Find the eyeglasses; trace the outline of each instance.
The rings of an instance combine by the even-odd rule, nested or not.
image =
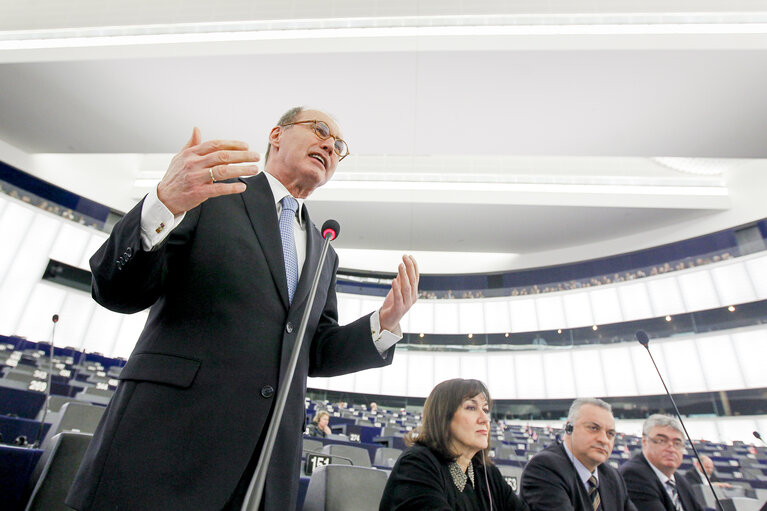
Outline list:
[[[653,444],[661,446],[665,448],[670,445],[675,449],[680,451],[685,449],[685,444],[683,440],[679,439],[671,439],[662,435],[655,437],[647,437]]]
[[[343,160],[349,153],[348,146],[345,141],[332,135],[330,128],[325,122],[317,120],[305,120],[303,121],[298,121],[285,124],[282,126],[286,127],[294,125],[310,125],[309,127],[313,130],[316,136],[322,140],[325,140],[332,137],[334,139],[333,150],[339,157],[339,161]]]

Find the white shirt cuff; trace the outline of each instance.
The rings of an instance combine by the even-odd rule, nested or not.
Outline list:
[[[141,236],[142,246],[145,251],[150,251],[159,246],[162,242],[179,223],[183,220],[185,213],[174,216],[170,211],[159,199],[155,187],[145,198],[142,206],[141,215]]]
[[[371,335],[375,346],[380,355],[384,357],[387,350],[402,339],[402,332],[398,323],[394,333],[381,328],[380,322],[379,311],[377,310],[371,315],[370,319]]]

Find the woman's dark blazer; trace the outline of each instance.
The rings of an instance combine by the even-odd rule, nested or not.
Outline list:
[[[465,511],[457,499],[458,491],[454,484],[448,468],[449,463],[441,461],[428,447],[415,445],[404,452],[395,464],[390,475],[381,500],[379,511]],[[515,493],[494,465],[488,465],[487,480],[493,500],[493,509],[499,511],[529,511],[527,507]],[[490,509],[484,468],[477,454],[473,461],[477,494],[484,510]]]

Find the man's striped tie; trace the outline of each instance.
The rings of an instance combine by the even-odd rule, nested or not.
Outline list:
[[[680,501],[678,493],[676,487],[675,482],[669,479],[666,483],[667,487],[668,485],[670,495],[674,506],[677,511],[684,511]]]
[[[600,509],[601,499],[598,490],[597,478],[593,475],[588,479],[589,487],[588,493],[592,503],[592,507],[593,511],[599,511]]]

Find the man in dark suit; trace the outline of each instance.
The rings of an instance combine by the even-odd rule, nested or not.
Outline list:
[[[702,506],[695,499],[689,484],[684,477],[676,477],[677,470],[681,464],[685,447],[682,426],[676,418],[659,414],[655,414],[646,419],[643,425],[642,452],[638,454],[621,466],[619,470],[625,480],[632,502],[643,511],[704,511]]]
[[[691,485],[700,484],[707,484],[703,472],[704,469],[710,481],[716,486],[730,488],[733,486],[728,483],[720,481],[714,470],[714,464],[710,457],[706,455],[700,455],[700,458],[703,463],[703,468],[700,464],[697,459],[693,458],[693,468],[689,470],[685,473],[685,477]]]
[[[288,111],[270,133],[265,170],[256,176],[258,156],[241,141],[202,141],[198,128],[182,151],[174,157],[159,186],[117,224],[110,237],[91,259],[94,299],[112,310],[129,314],[152,306],[145,328],[120,376],[120,383],[85,456],[66,503],[79,510],[164,511],[239,510],[262,448],[278,387],[289,360],[323,242],[302,200],[330,179],[348,149],[334,120],[322,112],[298,108]],[[381,309],[345,326],[338,326],[335,288],[338,259],[331,247],[321,272],[316,297],[270,463],[261,507],[267,511],[295,510],[300,460],[300,440],[305,418],[304,401],[307,376],[331,376],[391,364],[394,344],[401,336],[398,322],[417,299],[418,270],[413,257],[405,256]]]
[[[599,399],[576,399],[571,405],[565,429],[565,438],[563,444],[553,444],[534,456],[524,469],[521,479],[521,496],[533,511],[593,511],[597,510],[612,511],[636,510],[627,495],[625,484],[617,471],[607,463],[613,447],[615,438],[615,424],[610,405]]]

